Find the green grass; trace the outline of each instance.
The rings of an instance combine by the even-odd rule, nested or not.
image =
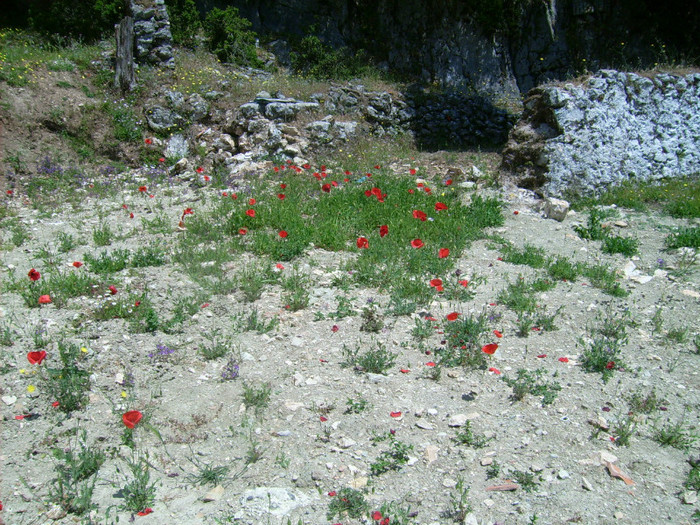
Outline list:
[[[336,516],[342,519],[348,518],[357,519],[361,518],[369,509],[369,505],[361,491],[351,488],[346,487],[339,490],[330,502],[326,517],[329,521],[333,520]]]
[[[561,389],[561,385],[555,381],[547,382],[543,377],[547,373],[542,369],[537,369],[533,371],[529,371],[524,369],[518,369],[515,378],[510,378],[503,375],[503,381],[514,390],[512,396],[515,401],[522,401],[528,395],[541,397],[542,406],[548,405],[554,402],[558,396],[558,393]]]
[[[665,240],[666,249],[676,249],[684,247],[700,249],[700,227],[683,227],[668,235]]]
[[[450,321],[443,325],[445,339],[446,343],[444,347],[434,350],[440,366],[455,367],[459,366],[471,369],[482,369],[487,367],[487,358],[481,348],[487,341],[487,335],[490,331],[487,322],[486,314],[482,313],[478,315],[471,314],[459,316],[455,321]]]
[[[370,465],[370,471],[372,476],[378,476],[391,470],[399,470],[408,462],[409,458],[408,454],[414,447],[405,443],[395,438],[394,435],[390,435],[389,445],[389,449],[382,452]]]
[[[257,416],[269,406],[271,394],[271,384],[264,384],[259,387],[252,386],[244,383],[243,386],[243,402],[246,408],[246,409],[253,408]]]
[[[397,358],[397,354],[389,351],[383,343],[376,341],[372,341],[370,349],[360,353],[361,345],[357,344],[353,349],[344,344],[342,353],[345,359],[342,366],[350,367],[359,372],[362,372],[386,375],[387,371],[394,365]]]

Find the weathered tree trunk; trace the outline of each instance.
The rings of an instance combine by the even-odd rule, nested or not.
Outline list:
[[[134,69],[133,48],[134,50],[134,22],[132,17],[126,16],[116,27],[116,54],[115,77],[115,88],[120,89],[124,93],[132,90],[136,84]]]

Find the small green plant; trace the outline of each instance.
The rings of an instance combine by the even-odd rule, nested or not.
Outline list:
[[[653,327],[652,332],[654,334],[660,334],[663,330],[664,320],[662,312],[664,308],[658,307],[655,312],[651,319]]]
[[[471,428],[471,421],[466,421],[464,425],[459,429],[453,439],[458,443],[474,448],[482,448],[487,446],[487,444],[494,438],[487,438],[485,435],[474,432]]]
[[[361,332],[362,331],[377,333],[384,327],[384,322],[378,310],[376,303],[370,301],[367,306],[363,308],[361,315],[363,321],[360,327]]]
[[[616,446],[629,446],[631,438],[633,437],[636,431],[637,421],[634,417],[627,414],[627,415],[617,418],[612,426],[610,431],[613,441]]]
[[[128,266],[131,253],[125,249],[119,249],[111,252],[102,252],[96,257],[89,253],[86,253],[82,256],[84,261],[90,271],[99,274],[106,274],[119,272]]]
[[[243,383],[243,401],[246,409],[253,408],[257,416],[268,407],[271,395],[271,384],[262,384],[259,388]]]
[[[689,338],[689,328],[670,328],[666,334],[665,339],[670,343],[679,344],[683,344],[687,342]]]
[[[517,470],[513,470],[510,474],[515,482],[519,484],[522,489],[529,493],[538,490],[539,486],[536,481],[533,473]]]
[[[526,395],[541,396],[542,406],[553,403],[561,389],[561,385],[557,381],[545,382],[542,377],[547,373],[542,369],[538,369],[534,371],[530,371],[523,369],[518,369],[516,378],[503,377],[503,381],[513,389],[513,400],[522,401]]]
[[[576,280],[581,272],[578,264],[571,262],[567,257],[559,257],[548,266],[548,273],[553,279],[567,281],[576,281]]]
[[[689,426],[682,417],[680,420],[674,423],[668,421],[664,426],[656,428],[653,435],[654,440],[664,446],[668,446],[685,451],[689,450],[700,437],[693,427]]]
[[[0,345],[6,347],[13,346],[15,337],[17,335],[16,331],[12,328],[10,324],[4,321],[0,327]]]
[[[691,468],[688,474],[684,483],[684,487],[689,490],[694,490],[700,492],[700,463],[696,459],[690,460]]]
[[[666,249],[690,248],[695,250],[700,249],[700,227],[683,227],[668,235],[665,240]]]
[[[256,47],[256,34],[249,29],[252,25],[250,21],[240,16],[237,8],[230,6],[223,10],[215,7],[208,13],[203,25],[210,50],[223,62],[229,62],[239,65],[258,67],[262,64],[257,56]]]
[[[494,479],[499,477],[500,473],[501,466],[495,459],[490,466],[486,469],[486,475],[487,479]]]
[[[243,268],[239,275],[238,284],[239,288],[243,295],[245,301],[251,303],[255,302],[261,297],[264,287],[268,284],[274,283],[276,279],[266,265],[251,264]]]
[[[475,315],[462,315],[455,320],[447,323],[444,327],[446,345],[441,349],[436,349],[436,354],[439,359],[439,365],[448,367],[459,366],[472,369],[481,369],[487,367],[487,358],[482,349],[486,335],[489,331],[488,320],[485,314]]]
[[[199,347],[199,352],[205,360],[212,360],[220,358],[230,352],[234,345],[233,340],[229,337],[220,337],[215,335],[215,336],[208,338],[210,342]]]
[[[66,413],[81,409],[87,402],[90,385],[89,373],[78,366],[84,355],[81,351],[79,345],[62,340],[57,343],[61,365],[60,369],[47,367],[45,378],[47,385],[47,390],[52,392],[54,398],[58,403],[58,409]]]
[[[508,243],[501,250],[503,261],[519,265],[526,265],[535,268],[544,268],[547,264],[547,258],[544,250],[529,244],[525,244],[522,250],[518,250]]]
[[[351,488],[341,488],[332,499],[327,512],[326,518],[331,522],[337,515],[341,519],[345,518],[360,519],[369,509],[369,505],[361,491]]]
[[[408,454],[414,447],[396,439],[393,433],[390,437],[390,450],[383,451],[370,466],[370,471],[373,476],[378,476],[391,470],[399,470],[408,462],[409,458]]]
[[[603,220],[611,216],[611,212],[595,208],[590,210],[590,211],[586,227],[580,226],[575,226],[574,230],[582,239],[595,240],[602,240],[609,234],[603,226]]]
[[[11,233],[11,241],[17,248],[21,247],[24,243],[30,239],[31,237],[27,228],[23,223],[18,221],[11,223],[10,227]]]
[[[410,334],[417,340],[422,341],[430,337],[435,331],[434,326],[436,322],[425,319],[423,320],[417,319],[414,320],[415,325]]]
[[[601,373],[603,382],[607,382],[616,370],[624,367],[620,357],[621,347],[620,340],[600,336],[595,338],[587,345],[581,342],[585,347],[582,356],[581,362],[583,369],[589,372],[594,372]]]
[[[356,371],[386,375],[386,373],[394,364],[397,358],[397,354],[387,350],[384,344],[373,340],[373,347],[361,354],[360,353],[360,346],[356,345],[354,349],[347,348],[347,345],[343,345],[343,356],[346,358],[342,365],[348,367],[353,367]]]
[[[58,251],[61,253],[66,253],[70,251],[76,247],[78,243],[74,237],[70,234],[65,232],[60,232],[57,234],[58,246]]]
[[[356,399],[348,398],[347,403],[346,402],[347,407],[345,411],[346,414],[358,414],[366,410],[371,406],[369,402],[365,399],[360,396]]]
[[[451,518],[458,523],[463,523],[465,519],[473,510],[472,505],[468,502],[468,498],[470,487],[465,482],[464,478],[460,476],[457,481],[454,492],[450,493],[450,499],[451,507],[448,513],[450,518]]]
[[[291,459],[283,452],[279,452],[281,453],[278,453],[275,459],[275,463],[285,470],[288,469],[291,463]]]
[[[337,306],[335,312],[329,315],[335,320],[339,320],[345,317],[348,317],[356,315],[356,313],[352,306],[351,300],[346,296],[342,295],[337,297]]]
[[[585,264],[581,266],[581,273],[589,279],[592,285],[602,290],[609,295],[616,297],[625,297],[630,294],[621,285],[614,270],[611,269],[605,265],[589,265]]]
[[[409,525],[412,523],[410,506],[401,506],[398,502],[392,501],[387,503],[385,502],[380,506],[379,511],[382,517],[382,521],[379,523],[389,523],[393,525]],[[374,518],[370,513],[370,517]]]
[[[282,287],[286,291],[282,299],[283,303],[288,310],[295,312],[303,309],[307,307],[309,302],[309,293],[308,288],[310,285],[310,280],[308,276],[295,270],[291,275],[282,281]]]
[[[191,484],[197,486],[211,485],[216,486],[224,483],[227,479],[230,469],[228,466],[215,466],[202,462],[193,455],[194,459],[190,459],[190,461],[197,469],[197,473],[190,474],[186,477],[186,481]]]
[[[104,223],[99,226],[93,229],[92,234],[94,244],[99,247],[109,246],[112,242],[114,235],[109,225]]]
[[[156,483],[150,480],[150,466],[147,456],[126,458],[127,467],[130,472],[130,479],[127,474],[126,483],[119,492],[124,501],[121,505],[121,509],[135,514],[144,510],[152,506],[155,501],[156,487]],[[116,471],[121,472],[118,466]]]
[[[233,317],[233,330],[236,332],[241,332],[254,331],[260,334],[268,333],[275,329],[279,324],[279,317],[275,316],[267,320],[263,319],[259,314],[257,308],[253,308],[248,315],[243,313]]]
[[[630,237],[624,237],[609,235],[603,239],[602,248],[603,253],[612,254],[620,254],[631,257],[638,253],[639,242],[637,239]]]
[[[49,498],[63,508],[66,512],[78,515],[82,515],[96,507],[92,502],[92,496],[96,480],[96,475],[105,460],[105,454],[99,448],[87,446],[87,432],[82,428],[78,437],[76,445],[65,449],[57,448],[53,450],[53,456],[57,461],[55,468],[56,475],[49,490]]]
[[[666,401],[666,400],[657,396],[656,390],[653,388],[648,393],[644,393],[637,391],[631,394],[627,400],[628,401],[629,411],[634,414],[643,414],[648,415],[657,411]]]

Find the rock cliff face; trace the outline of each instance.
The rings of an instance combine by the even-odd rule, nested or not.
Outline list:
[[[528,94],[522,119],[511,132],[509,141],[504,151],[504,166],[515,174],[519,185],[537,190],[544,194],[556,196],[568,191],[581,194],[591,194],[612,185],[616,185],[628,180],[650,181],[700,172],[700,74],[690,74],[684,77],[661,74],[649,79],[635,74],[605,70],[580,85],[570,84],[535,88]]]

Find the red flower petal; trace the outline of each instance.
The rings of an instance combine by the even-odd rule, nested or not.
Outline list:
[[[320,416],[320,421],[323,422],[329,421],[328,420],[328,418],[324,416]]]
[[[442,287],[443,283],[443,282],[441,279],[437,278],[430,280],[430,286],[433,287]]]
[[[391,412],[390,415],[392,418],[396,418],[401,417],[402,413],[403,412],[398,411],[396,412]]]
[[[459,279],[458,284],[466,288],[468,285],[468,281],[466,280],[460,280]]]
[[[281,200],[284,200],[286,196],[284,196],[286,195],[281,193],[276,196]]]
[[[414,218],[416,218],[424,222],[427,220],[427,215],[423,212],[420,210],[413,210],[412,214]]]
[[[516,210],[512,213],[515,215],[518,215],[519,213],[520,212]]]
[[[245,212],[247,216],[251,217],[255,217],[256,213],[255,210],[251,209],[249,209]]]
[[[458,317],[460,314],[456,312],[449,313],[446,317],[448,321],[455,321]]]
[[[388,233],[388,226],[386,225],[382,225],[379,229],[379,233],[380,237],[383,237],[387,235]]]
[[[450,252],[449,249],[445,248],[441,248],[438,252],[438,257],[440,258],[444,258],[448,257]]]
[[[497,338],[501,338],[503,337],[502,333],[497,330],[493,330],[493,332],[496,336]]]
[[[27,358],[30,364],[35,365],[39,365],[46,358],[47,352],[42,350],[43,351],[33,351],[27,353]]]
[[[330,193],[331,189],[331,185],[329,184],[324,184],[321,189],[322,189],[323,192]]]
[[[538,357],[536,358],[540,358],[540,359],[548,357],[547,356],[547,354],[541,354],[536,356]]]
[[[435,367],[436,365],[436,363],[431,361],[432,362],[429,362],[425,363],[426,366],[431,367]]]
[[[40,280],[41,276],[40,272],[39,272],[33,268],[28,272],[28,276],[30,280],[35,281]]]
[[[288,234],[285,230],[281,230],[279,233],[279,236],[282,238],[287,238]]]
[[[127,412],[123,414],[122,419],[125,426],[130,429],[133,429],[135,426],[143,417],[141,412],[137,410],[133,410]]]
[[[60,403],[58,401],[54,401],[52,404],[52,407],[56,408],[60,406]]]
[[[147,191],[147,187],[145,186],[141,186],[138,188],[139,192],[144,193],[148,192]]]
[[[416,249],[422,248],[424,245],[423,241],[420,239],[415,239],[411,241],[411,246]]]
[[[410,369],[400,369],[400,372],[405,374],[410,372]]]
[[[444,203],[438,202],[435,205],[435,210],[438,211],[447,210],[448,208]]]
[[[358,249],[367,249],[369,246],[368,239],[364,237],[359,237],[356,242]]]
[[[48,304],[52,302],[50,295],[41,295],[38,300],[39,304]]]
[[[415,175],[416,174],[416,170],[414,169],[410,169],[409,172],[411,175]]]
[[[281,263],[277,263],[276,266],[277,269],[283,270],[285,268]]]
[[[111,295],[114,295],[118,293],[118,292],[117,288],[113,285],[110,285],[108,289],[109,289]]]
[[[375,511],[373,512],[372,512],[371,516],[373,520],[377,521],[381,520],[383,516],[382,515],[380,511]]]
[[[197,173],[203,173],[204,170],[203,167],[200,166],[196,169]]]
[[[568,363],[569,361],[570,360],[566,357],[561,357],[557,360],[563,363]]]
[[[336,332],[340,329],[339,328],[337,325],[333,325],[331,328],[331,331],[335,333]]]
[[[449,186],[450,185],[453,183],[452,179],[448,179],[445,181],[445,185]]]
[[[250,198],[248,202],[249,202],[249,206],[250,204],[251,206],[256,204],[256,199],[252,198]]]
[[[137,513],[138,516],[145,516],[153,512],[153,509],[151,508],[147,508]]]
[[[498,344],[494,343],[490,343],[492,344],[487,344],[482,347],[482,352],[487,353],[485,354],[493,355],[496,351],[498,348]]]
[[[241,235],[246,235],[248,230],[245,228],[240,228],[238,232]]]
[[[494,367],[490,367],[488,370],[491,372],[492,372],[497,375],[499,375],[502,373],[498,369]]]
[[[134,214],[132,211],[129,216],[130,219],[133,219],[134,218]]]
[[[337,495],[336,491],[330,491],[329,493],[328,491],[328,496],[333,497]]]

